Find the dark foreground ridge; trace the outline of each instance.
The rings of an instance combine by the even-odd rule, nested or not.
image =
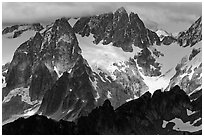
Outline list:
[[[189,121],[192,123],[194,122],[202,116],[202,101],[201,90],[191,95],[190,97],[186,95],[186,93],[177,86],[176,86],[170,90],[166,92],[162,92],[159,90],[155,91],[153,95],[148,92],[143,95],[138,99],[133,100],[126,103],[114,110],[109,100],[106,100],[102,106],[96,108],[87,116],[83,116],[78,119],[75,123],[61,120],[59,121],[55,121],[44,116],[38,115],[34,115],[26,119],[21,118],[11,123],[4,125],[2,129],[3,135],[14,134],[25,134],[29,135],[34,134],[40,135],[47,134],[82,134],[124,134],[202,134],[202,129],[192,132],[186,131],[182,131],[178,129],[173,128],[176,123],[170,122],[163,128],[163,121],[171,121],[172,119],[179,118],[185,123]],[[187,109],[196,112],[191,115],[187,115]],[[198,126],[202,124],[202,119],[197,122],[193,126]]]

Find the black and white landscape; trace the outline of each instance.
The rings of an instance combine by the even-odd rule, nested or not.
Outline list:
[[[97,3],[35,3],[33,7],[46,5],[42,14],[38,19],[35,15],[36,10],[28,11],[29,18],[9,16],[8,13],[16,12],[22,9],[32,8],[32,3],[3,3],[3,28],[2,33],[3,51],[2,78],[2,135],[64,135],[68,134],[75,135],[131,135],[135,134],[144,135],[177,135],[202,134],[202,12],[202,3]],[[153,18],[154,13],[148,13],[148,11],[158,11],[158,9],[168,10],[168,14],[161,16],[163,11]],[[113,7],[108,10],[101,8],[97,10],[97,8],[106,4]],[[79,11],[85,14],[77,14],[76,4],[80,7]],[[88,12],[86,6],[97,6]],[[52,7],[54,12],[48,13],[47,7]],[[63,12],[64,8],[70,8],[69,13]],[[16,44],[15,52],[10,53]],[[46,14],[49,19],[42,16]],[[53,9],[57,5],[59,9]],[[59,12],[59,16],[55,16]]]

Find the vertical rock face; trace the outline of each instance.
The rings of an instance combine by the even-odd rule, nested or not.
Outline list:
[[[32,95],[35,95],[35,92],[43,92],[44,94],[45,89],[49,89],[52,84],[48,83],[53,83],[56,79],[56,74],[60,74],[64,72],[69,70],[74,62],[77,58],[81,51],[80,50],[77,40],[73,31],[66,19],[62,18],[55,21],[55,23],[45,30],[43,34],[37,32],[35,36],[21,45],[19,47],[15,52],[13,59],[9,68],[7,78],[6,77],[7,84],[7,88],[11,89],[20,86],[25,86],[31,82],[32,84],[30,92],[31,98],[35,99],[39,97],[32,97]],[[41,86],[39,84],[35,84],[36,78],[45,82],[41,84],[51,85],[47,87]],[[54,68],[56,68],[58,72],[55,72]],[[42,94],[37,94],[41,96],[42,99]]]
[[[34,73],[32,75],[32,79],[30,85],[29,94],[31,98],[31,101],[38,100],[42,100],[43,97],[46,91],[49,90],[50,87],[54,84],[54,80],[57,79],[57,74],[56,77],[53,77],[46,66],[44,65],[46,64],[40,63],[35,67],[37,68],[34,68]]]
[[[47,91],[43,99],[42,104],[38,112],[56,119],[59,119],[74,120],[80,115],[88,114],[95,106],[95,100],[93,95],[95,91],[94,90],[92,86],[91,82],[89,78],[90,77],[92,72],[90,68],[87,65],[84,59],[83,59],[81,55],[77,60],[75,64],[70,72],[64,72],[64,73],[59,79],[52,87],[51,89]]]
[[[189,46],[191,47],[193,46],[198,42],[202,40],[202,17],[201,17],[193,24],[192,25],[187,31],[183,32],[181,32],[178,36],[178,42],[181,46],[185,47]]]
[[[41,102],[43,98],[46,91],[50,89],[55,82],[62,74],[62,73],[70,70],[81,53],[81,49],[79,48],[77,40],[75,34],[72,29],[72,28],[69,24],[67,19],[64,18],[56,20],[53,24],[47,26],[43,32],[36,32],[35,36],[30,38],[30,39],[19,46],[15,52],[12,60],[9,66],[6,76],[6,87],[3,89],[4,93],[3,100],[8,98],[7,95],[10,96],[9,91],[15,96],[17,94],[21,96],[23,101],[24,92],[27,96],[27,88],[29,88],[28,100]],[[16,88],[20,88],[22,93],[14,93]],[[14,114],[15,113],[10,113],[10,116]],[[21,111],[19,111],[19,114],[23,112]]]
[[[48,26],[47,30],[43,33],[44,41],[41,48],[41,59],[46,65],[49,69],[53,69],[53,68],[55,65],[60,74],[61,73],[67,70],[69,70],[81,52],[81,50],[78,45],[78,42],[72,28],[68,22],[67,19],[64,18],[56,20],[54,24],[50,26]]]
[[[8,70],[6,79],[7,85],[5,85],[9,88],[14,88],[18,86],[19,85],[23,85],[23,86],[27,84],[27,82],[31,75],[32,59],[32,57],[28,55],[29,49],[30,40],[24,43],[15,51],[14,55],[13,60],[12,60]]]

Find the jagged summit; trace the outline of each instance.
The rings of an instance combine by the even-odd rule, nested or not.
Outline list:
[[[108,107],[112,107],[111,103],[109,99],[106,99],[104,102],[103,107],[110,108]]]
[[[141,21],[137,14],[131,13],[128,17],[128,13],[124,10],[126,9],[122,8],[117,10],[113,13],[102,14],[97,16],[80,18],[76,23],[73,28],[75,32],[83,36],[88,36],[91,34],[95,35],[93,37],[95,38],[94,43],[97,44],[101,41],[102,41],[102,43],[106,45],[112,42],[113,46],[120,47],[125,51],[128,52],[132,52],[133,50],[132,45],[142,48],[149,46],[156,42],[158,44],[160,43],[159,39],[155,32],[151,31],[145,27],[144,23]]]
[[[54,24],[48,28],[42,33],[36,32],[35,36],[31,38],[27,41],[20,45],[15,52],[7,72],[6,83],[6,90],[11,90],[18,87],[30,85],[30,89],[29,91],[31,100],[42,99],[46,90],[48,90],[52,85],[60,76],[64,71],[69,71],[79,56],[81,52],[77,39],[71,27],[68,22],[66,18],[62,18],[56,20]]]
[[[123,13],[127,13],[126,9],[123,7],[121,7],[119,8],[115,11],[119,13],[119,14]]]

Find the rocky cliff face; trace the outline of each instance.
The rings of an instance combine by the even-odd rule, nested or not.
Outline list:
[[[25,87],[29,86],[29,98],[33,101],[37,100],[40,101],[42,100],[46,91],[51,88],[51,87],[63,72],[67,71],[71,68],[73,64],[77,59],[81,51],[78,45],[77,40],[71,26],[69,24],[65,18],[57,20],[52,24],[42,33],[37,32],[35,36],[22,44],[18,48],[15,52],[12,60],[9,66],[6,78],[6,86],[4,89],[6,93],[3,98],[6,98],[9,92],[16,89],[16,88]]]
[[[35,36],[21,45],[19,47],[14,54],[13,60],[12,60],[8,70],[8,74],[6,80],[7,84],[6,87],[11,89],[23,84],[24,87],[27,83],[28,85],[29,80],[34,81],[33,79],[39,78],[40,76],[47,77],[46,73],[47,75],[52,75],[47,78],[51,77],[56,80],[56,74],[60,74],[70,69],[70,67],[76,59],[80,52],[80,49],[77,43],[77,40],[67,20],[63,19],[56,20],[56,22],[42,34],[37,32]],[[38,76],[38,73],[46,74]],[[58,72],[55,71],[56,68]],[[42,83],[43,85],[46,84]]]

